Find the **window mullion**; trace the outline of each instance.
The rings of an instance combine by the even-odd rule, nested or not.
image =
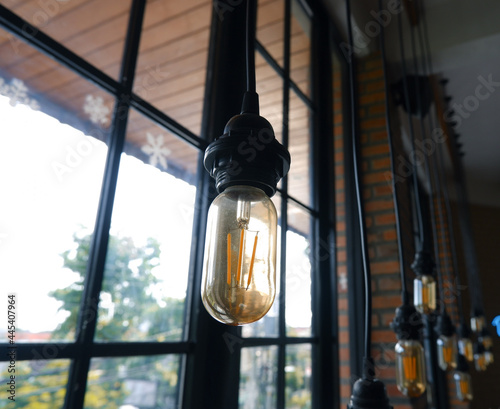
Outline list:
[[[131,7],[127,33],[120,75],[120,82],[123,92],[117,101],[113,118],[112,127],[98,210],[92,243],[89,252],[89,258],[76,331],[76,344],[79,350],[79,354],[72,362],[70,368],[64,406],[67,409],[77,409],[83,407],[84,402],[93,341],[98,314],[98,308],[100,292],[102,287],[113,205],[118,175],[120,160],[124,144],[133,82],[138,55],[139,44],[145,7],[145,0],[134,0]]]

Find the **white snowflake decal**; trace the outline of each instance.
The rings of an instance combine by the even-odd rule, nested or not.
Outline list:
[[[170,155],[171,151],[164,145],[164,136],[162,135],[155,136],[148,132],[146,136],[147,136],[148,145],[143,146],[140,150],[150,156],[149,159],[149,163],[153,166],[157,166],[158,162],[165,170],[168,167],[166,157]]]
[[[89,115],[90,121],[95,124],[106,125],[109,120],[108,116],[110,113],[110,108],[104,105],[104,101],[102,97],[99,96],[95,97],[92,95],[86,95],[85,102],[83,108],[84,112]]]
[[[28,93],[28,89],[22,80],[14,78],[11,80],[10,84],[5,83],[4,79],[0,77],[0,94],[1,94],[9,98],[9,104],[12,106],[16,106],[17,104],[21,104],[26,105],[30,107],[34,110],[40,109],[38,102],[34,99],[29,97]]]

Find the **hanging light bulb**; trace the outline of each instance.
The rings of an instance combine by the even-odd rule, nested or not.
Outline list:
[[[396,378],[398,390],[405,395],[412,398],[422,395],[426,389],[426,371],[423,347],[418,340],[422,326],[421,316],[413,306],[404,304],[396,309],[396,314],[391,326],[395,332],[399,342],[395,345],[396,361]]]
[[[204,274],[202,286],[202,299],[206,309],[217,320],[230,325],[239,325],[253,322],[264,316],[273,304],[276,290],[275,279],[277,228],[277,214],[273,203],[263,191],[255,187],[238,185],[229,187],[214,200],[210,208],[208,219]]]
[[[461,325],[460,325],[458,334],[459,336],[458,342],[458,346],[459,354],[465,357],[468,362],[474,362],[474,356],[473,343],[470,337],[471,332],[467,325],[463,321]]]
[[[474,353],[474,357],[475,367],[477,371],[485,371],[487,368],[487,360],[485,352],[486,352],[484,347],[482,343],[478,342],[475,345]]]
[[[455,333],[455,329],[448,314],[443,310],[438,317],[436,328],[436,331],[439,336],[437,340],[438,364],[442,370],[447,370],[457,368],[457,338]]]
[[[493,345],[493,341],[489,331],[486,327],[483,327],[478,337],[478,342],[482,343],[486,350],[490,349]]]
[[[471,327],[472,331],[479,335],[486,325],[486,321],[484,316],[480,311],[476,310],[475,311],[474,313],[471,317]]]
[[[489,349],[485,349],[485,353],[484,353],[486,365],[488,366],[494,363],[494,356],[492,351],[491,348],[487,348]]]
[[[457,398],[461,401],[465,402],[469,402],[473,400],[472,384],[471,377],[467,370],[469,370],[466,358],[462,355],[463,356],[459,356],[458,361],[457,370],[454,372],[453,377],[455,382],[456,392]]]
[[[258,115],[258,94],[246,91],[243,102],[242,112],[229,120],[222,135],[206,148],[204,166],[216,180],[216,187],[220,194],[211,204],[208,214],[201,296],[206,310],[217,320],[228,325],[241,325],[253,322],[263,317],[272,306],[276,291],[276,269],[277,215],[275,207],[269,197],[275,193],[278,181],[288,172],[290,164],[290,154],[275,138],[271,124],[264,118]]]
[[[436,310],[436,281],[433,275],[434,263],[430,254],[424,251],[420,251],[415,254],[415,259],[411,267],[417,276],[414,280],[414,306],[421,314],[430,314]]]

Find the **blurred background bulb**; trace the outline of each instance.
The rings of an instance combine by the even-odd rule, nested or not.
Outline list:
[[[260,189],[250,186],[239,185],[228,188],[213,201],[208,212],[204,265],[201,294],[203,303],[210,315],[220,322],[230,325],[242,325],[256,321],[264,316],[272,306],[276,290],[276,269],[277,213],[274,205],[268,196]]]
[[[470,402],[473,398],[471,377],[469,373],[464,372],[460,371],[456,371],[453,376],[454,378],[456,390],[457,398],[461,401],[466,402]]]
[[[425,314],[430,314],[436,310],[436,282],[432,275],[418,275],[414,280],[414,305],[418,312]]]
[[[454,334],[449,336],[442,335],[441,334],[437,340],[438,362],[441,369],[446,370],[453,369],[457,367],[457,342],[456,335]]]
[[[407,340],[399,340],[395,347],[396,357],[396,378],[399,391],[410,398],[417,397],[423,394],[426,388],[426,374],[423,348],[419,341],[411,339]]]
[[[474,357],[475,367],[477,371],[485,371],[487,368],[487,358],[485,352],[486,352],[484,347],[481,342],[480,344],[479,342],[475,344]]]
[[[480,334],[485,327],[486,323],[485,318],[483,315],[476,315],[471,317],[471,328],[475,333]]]
[[[471,362],[474,360],[474,356],[473,345],[472,340],[469,338],[459,338],[458,343],[459,353],[466,358],[467,361]]]

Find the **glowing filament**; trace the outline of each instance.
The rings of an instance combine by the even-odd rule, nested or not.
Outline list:
[[[410,356],[406,357],[403,357],[403,364],[405,376],[407,380],[412,380],[416,379],[417,375],[417,358],[414,356]]]
[[[254,263],[255,259],[256,250],[258,237],[256,234],[254,241],[254,244],[252,254],[249,271],[248,281],[247,284],[247,289],[249,288],[252,276]]]

